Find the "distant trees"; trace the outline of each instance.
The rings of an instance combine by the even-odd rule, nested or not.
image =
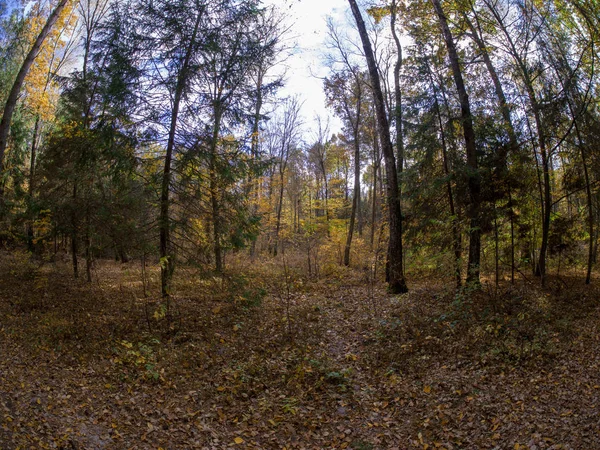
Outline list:
[[[285,12],[253,0],[118,0],[82,0],[77,4],[59,1],[48,6],[35,2],[0,18],[0,98],[4,107],[0,127],[0,149],[2,206],[0,240],[5,245],[26,244],[31,253],[46,254],[68,252],[76,278],[84,273],[79,259],[85,257],[85,278],[91,281],[96,257],[114,256],[123,261],[155,254],[161,270],[161,295],[168,310],[176,261],[194,263],[217,274],[226,272],[227,255],[250,244],[252,258],[263,252],[276,257],[294,245],[305,254],[308,274],[321,274],[318,254],[329,260],[327,267],[360,266],[375,273],[385,253],[390,292],[406,293],[405,271],[428,267],[451,273],[456,285],[479,286],[481,274],[492,273],[497,284],[508,271],[512,283],[528,267],[546,284],[553,263],[559,275],[564,263],[585,265],[586,282],[591,282],[597,257],[600,226],[599,159],[593,147],[600,136],[598,101],[598,6],[580,0],[452,2],[448,0],[348,2],[352,25],[328,22],[327,73],[322,82],[328,106],[343,126],[337,131],[325,116],[311,121],[302,115],[301,98],[276,98],[286,76],[279,64],[287,55]]]

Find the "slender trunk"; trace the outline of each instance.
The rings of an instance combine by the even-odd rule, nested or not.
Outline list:
[[[539,198],[539,203],[541,207],[543,218],[545,208],[544,199],[542,175],[540,168],[538,156],[537,148],[534,141],[535,141],[533,130],[530,121],[529,116],[525,115],[525,121],[527,126],[529,137],[532,143],[533,154],[534,158],[536,171],[538,192]],[[534,275],[536,275],[536,271],[538,267],[538,255],[534,248],[536,241],[536,235],[534,227],[533,240],[533,244],[531,252],[532,270]]]
[[[514,284],[515,266],[515,248],[514,225],[514,211],[513,207],[512,194],[510,188],[508,191],[510,208],[509,206],[510,231],[511,235],[511,284]]]
[[[450,166],[448,156],[446,137],[441,111],[437,95],[437,89],[429,66],[427,66],[428,72],[434,95],[434,103],[440,131],[442,151],[442,158],[444,173],[447,179],[446,183],[446,187],[452,224],[454,263],[455,281],[458,289],[462,284],[461,267],[462,252],[460,247],[462,247],[458,216],[456,214],[454,198],[452,187]]]
[[[462,283],[461,269],[462,251],[461,235],[459,227],[459,222],[455,207],[454,197],[453,193],[452,184],[450,177],[451,174],[449,164],[445,134],[442,118],[438,102],[436,97],[435,101],[442,142],[442,155],[444,170],[447,179],[446,188],[448,196],[449,206],[452,224],[453,247],[455,266],[455,274],[456,286],[460,287]]]
[[[543,191],[542,216],[542,238],[536,271],[535,272],[536,276],[540,276],[542,286],[545,286],[546,264],[552,203],[550,172],[550,161],[546,145],[545,135],[539,105],[536,98],[531,81],[526,75],[526,87],[533,111],[538,137],[538,142],[542,163]]]
[[[593,205],[593,200],[590,182],[588,166],[584,143],[580,133],[579,127],[576,121],[574,124],[580,150],[586,190],[586,195],[588,214],[588,231],[589,235],[587,268],[586,275],[585,284],[591,284],[591,275],[594,257],[594,228]],[[569,105],[572,116],[573,114],[572,107]],[[576,120],[574,115],[572,120]]]
[[[279,244],[279,237],[281,222],[281,218],[283,205],[284,183],[284,173],[282,170],[280,173],[280,184],[278,204],[277,208],[276,225],[274,244],[273,253],[274,256],[277,256],[278,252]]]
[[[550,180],[550,157],[546,145],[546,139],[541,116],[541,109],[535,93],[529,67],[521,54],[516,48],[513,37],[504,24],[503,18],[493,5],[486,3],[490,11],[496,20],[509,45],[511,55],[514,59],[520,71],[534,118],[536,126],[538,138],[538,144],[542,161],[543,181],[542,214],[542,240],[537,265],[535,269],[535,275],[540,276],[542,286],[545,286],[546,261],[549,235],[552,200]]]
[[[397,58],[395,63],[393,72],[394,76],[394,89],[395,105],[394,114],[396,134],[397,160],[397,171],[400,184],[399,187],[399,196],[401,200],[401,189],[404,160],[403,124],[402,94],[400,80],[400,74],[403,62],[403,56],[401,43],[397,34],[396,25],[397,7],[396,0],[393,0],[390,9],[390,26],[397,53]]]
[[[77,213],[75,208],[77,200],[77,184],[75,181],[73,188],[72,198],[73,200],[73,209],[71,217],[71,242],[72,260],[72,264],[74,276],[77,279],[79,275],[78,270],[78,222]]]
[[[327,226],[327,231],[328,237],[330,232],[329,227],[330,215],[329,217],[328,199],[329,195],[327,175],[325,165],[324,158],[321,158],[321,167],[323,175],[324,187],[324,196],[325,214]]]
[[[215,124],[214,125],[210,151],[209,184],[211,201],[213,233],[214,242],[213,247],[215,262],[215,271],[222,274],[223,268],[223,259],[221,241],[221,227],[220,208],[218,194],[219,189],[217,179],[217,144],[220,128],[222,114],[220,105],[216,105],[214,113]]]
[[[494,202],[494,228],[495,260],[495,286],[498,287],[499,285],[499,236],[497,218],[497,211],[495,201]]]
[[[29,184],[28,188],[29,208],[29,216],[27,224],[27,243],[29,251],[34,251],[34,235],[33,224],[34,220],[32,208],[33,204],[35,184],[35,168],[37,156],[37,146],[40,122],[39,116],[37,116],[35,122],[32,140],[30,158]]]
[[[493,84],[499,107],[504,123],[509,140],[509,147],[501,146],[498,158],[498,169],[506,175],[509,170],[507,162],[508,156],[508,150],[514,154],[518,151],[519,144],[513,123],[510,108],[506,98],[502,84],[493,64],[488,49],[486,42],[484,41],[478,16],[473,9],[475,16],[476,26],[471,22],[465,14],[464,17],[468,26],[471,31],[473,39],[479,49]],[[508,214],[510,219],[511,233],[511,283],[514,283],[514,214],[510,179],[506,187],[509,199],[508,208]]]
[[[7,145],[12,117],[24,82],[27,75],[44,42],[69,0],[61,0],[50,15],[27,55],[19,71],[8,96],[0,122],[0,173],[4,168],[4,156]]]
[[[389,290],[393,293],[404,293],[408,291],[403,271],[402,224],[402,217],[398,186],[397,170],[393,147],[391,142],[389,126],[379,74],[375,58],[363,18],[355,0],[348,0],[358,28],[368,67],[375,102],[379,134],[386,167],[388,209],[390,234],[388,255],[389,269]]]
[[[516,133],[513,124],[510,109],[504,91],[502,84],[493,64],[486,43],[483,39],[480,29],[480,25],[476,15],[477,27],[468,19],[465,13],[464,18],[471,32],[472,37],[479,50],[494,86],[494,88],[500,110],[509,139],[510,151],[516,151],[518,147],[518,142]],[[499,167],[505,170],[507,162],[507,149],[503,145],[499,159]]]
[[[594,227],[593,204],[593,199],[591,187],[585,146],[577,120],[577,115],[570,100],[567,101],[567,102],[572,119],[580,152],[585,184],[587,209],[588,209],[588,218],[587,216],[589,237],[588,248],[588,257],[585,284],[591,284],[591,274],[594,261]],[[564,83],[561,82],[563,89],[565,88]]]
[[[259,126],[263,101],[262,94],[262,84],[263,80],[262,73],[262,69],[259,68],[256,91],[256,95],[257,95],[253,120],[252,127],[251,150],[251,154],[253,162],[257,162],[259,157],[258,153],[259,143]],[[253,197],[252,212],[254,215],[258,213],[259,190],[258,180],[249,179],[249,183],[252,197]],[[253,239],[250,248],[250,256],[254,259],[256,250],[256,239]]]
[[[373,162],[373,174],[372,197],[371,225],[370,236],[370,248],[372,252],[374,248],[374,241],[376,221],[377,199],[377,182],[378,164],[379,158],[378,141],[377,136],[374,136],[373,143],[373,149],[374,153]]]
[[[92,256],[91,247],[90,224],[90,215],[89,208],[86,208],[86,220],[85,227],[86,225],[85,234],[85,245],[86,267],[86,277],[88,282],[92,282],[92,273],[91,275],[92,267]]]
[[[194,44],[200,23],[202,12],[198,12],[194,29],[189,43],[186,52],[183,63],[177,78],[173,103],[162,179],[161,188],[159,223],[159,229],[160,237],[159,250],[161,273],[161,292],[162,298],[167,300],[167,309],[169,309],[170,287],[171,281],[175,266],[174,256],[172,255],[172,251],[170,239],[170,219],[169,215],[170,203],[170,191],[172,175],[171,170],[179,110],[188,77],[188,72]]]
[[[358,122],[354,135],[354,158],[355,162],[354,167],[354,189],[352,202],[352,206],[347,236],[344,253],[344,266],[350,266],[350,253],[356,217],[360,199],[360,145],[358,133]],[[357,122],[359,120],[357,115]],[[360,107],[360,101],[359,103],[359,109]]]
[[[437,14],[448,52],[454,79],[459,97],[463,130],[466,150],[468,172],[469,202],[468,213],[470,221],[469,234],[470,239],[469,246],[469,256],[467,278],[467,283],[479,284],[481,243],[481,235],[479,214],[480,206],[480,193],[481,187],[478,173],[478,163],[475,137],[469,99],[465,86],[455,43],[439,0],[431,0]]]
[[[363,208],[364,200],[361,195],[361,191],[359,191],[358,201],[357,208],[357,226],[358,236],[362,238],[363,237],[364,225],[364,220],[365,222]]]
[[[343,265],[350,266],[350,254],[357,213],[360,203],[360,131],[362,100],[362,87],[360,78],[356,75],[355,80],[357,90],[356,95],[356,106],[355,119],[353,120],[348,107],[347,111],[349,120],[352,125],[353,131],[354,159],[354,186],[351,212],[346,242],[344,252]]]

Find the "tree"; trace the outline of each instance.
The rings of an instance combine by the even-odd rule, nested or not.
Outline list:
[[[350,53],[340,34],[331,21],[328,21],[328,35],[331,47],[337,55],[332,55],[331,70],[334,72],[330,78],[325,78],[324,85],[329,104],[333,107],[337,115],[341,117],[349,133],[354,153],[354,182],[351,212],[344,251],[343,264],[350,266],[350,254],[356,219],[360,209],[361,143],[362,114],[365,107],[364,94],[368,87],[360,68],[352,62]],[[343,69],[336,70],[335,65],[338,58]]]
[[[354,175],[352,204],[343,260],[344,265],[350,266],[350,253],[357,213],[360,206],[361,148],[361,120],[364,107],[363,102],[364,91],[366,87],[357,68],[352,68],[356,71],[356,75],[349,70],[333,74],[330,78],[324,80],[326,94],[329,102],[335,109],[337,114],[341,116],[350,134],[350,141],[354,151]]]
[[[379,74],[371,44],[362,15],[355,0],[348,0],[359,32],[367,63],[375,104],[380,143],[384,157],[386,170],[387,196],[389,215],[389,224],[390,236],[388,250],[388,258],[389,290],[394,293],[404,293],[408,291],[404,277],[403,268],[402,227],[402,215],[400,203],[396,163],[390,136],[389,126]]]
[[[280,117],[271,120],[268,130],[268,142],[269,152],[275,159],[274,163],[279,177],[277,185],[279,191],[277,200],[275,229],[272,245],[272,253],[275,257],[278,252],[280,235],[286,173],[289,160],[294,150],[298,148],[301,128],[300,110],[301,104],[297,98],[290,98],[285,101]]]
[[[481,234],[480,221],[480,181],[478,171],[478,160],[474,128],[469,99],[464,82],[458,54],[447,20],[439,0],[432,0],[446,45],[454,79],[460,100],[461,116],[469,172],[467,176],[470,196],[468,213],[470,221],[469,236],[469,256],[467,278],[468,283],[479,284],[480,268]]]
[[[4,166],[4,156],[8,141],[12,117],[25,79],[46,38],[60,17],[63,11],[71,0],[60,0],[50,15],[25,58],[21,66],[7,98],[3,111],[2,119],[0,121],[0,171],[2,171]],[[0,197],[4,194],[0,193]]]

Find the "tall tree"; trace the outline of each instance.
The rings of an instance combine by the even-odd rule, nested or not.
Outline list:
[[[481,188],[478,170],[478,161],[475,134],[468,93],[465,86],[458,54],[454,39],[450,30],[446,16],[439,0],[431,0],[438,18],[440,26],[446,45],[453,75],[460,102],[461,112],[461,118],[465,144],[468,170],[469,202],[468,214],[470,219],[469,238],[469,254],[467,282],[479,284],[480,270],[481,236],[480,219]]]
[[[181,0],[174,3],[162,0],[157,2],[143,0],[140,6],[140,13],[137,38],[140,43],[140,49],[146,63],[145,72],[148,78],[147,87],[161,93],[161,99],[170,103],[167,111],[166,144],[160,192],[160,208],[158,220],[160,240],[159,249],[161,272],[161,295],[166,300],[168,309],[172,278],[175,267],[175,258],[171,235],[171,219],[170,215],[172,182],[173,180],[172,167],[178,132],[180,114],[190,87],[192,78],[195,74],[196,58],[200,49],[204,44],[203,29],[207,6],[204,0]],[[164,103],[155,106],[162,109]]]
[[[374,98],[380,143],[385,162],[387,190],[387,199],[389,215],[389,230],[390,234],[388,250],[388,258],[389,290],[394,293],[404,293],[408,291],[403,271],[402,224],[402,213],[399,195],[396,161],[390,135],[389,123],[377,64],[363,17],[355,0],[348,0],[358,29],[366,59]]]
[[[52,29],[71,0],[60,0],[48,17],[44,26],[40,32],[26,56],[15,79],[3,109],[2,119],[0,121],[0,171],[3,171],[4,156],[8,141],[12,117],[25,79],[33,63],[45,40]]]
[[[324,85],[329,104],[333,106],[337,114],[341,117],[351,136],[351,140],[354,152],[354,182],[351,212],[344,251],[343,262],[346,266],[350,265],[350,255],[355,226],[356,217],[360,208],[361,148],[361,137],[362,115],[365,105],[364,98],[365,91],[368,87],[360,68],[352,62],[350,53],[339,32],[330,20],[328,24],[328,37],[331,45],[336,55],[331,55],[331,62],[333,73],[331,77],[324,80]],[[342,70],[336,70],[334,62],[338,62],[343,66]]]

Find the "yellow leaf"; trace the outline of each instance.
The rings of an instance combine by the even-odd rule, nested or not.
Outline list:
[[[431,386],[427,385],[425,385],[423,391],[428,394],[431,392]]]
[[[213,308],[212,311],[214,314],[218,314],[221,310],[221,306],[217,306]]]
[[[221,392],[225,391],[226,388],[222,386],[218,386],[220,387],[217,387],[217,391]]]
[[[234,440],[234,441],[236,444],[240,444],[244,443],[244,439],[243,439],[240,437],[236,437]]]

